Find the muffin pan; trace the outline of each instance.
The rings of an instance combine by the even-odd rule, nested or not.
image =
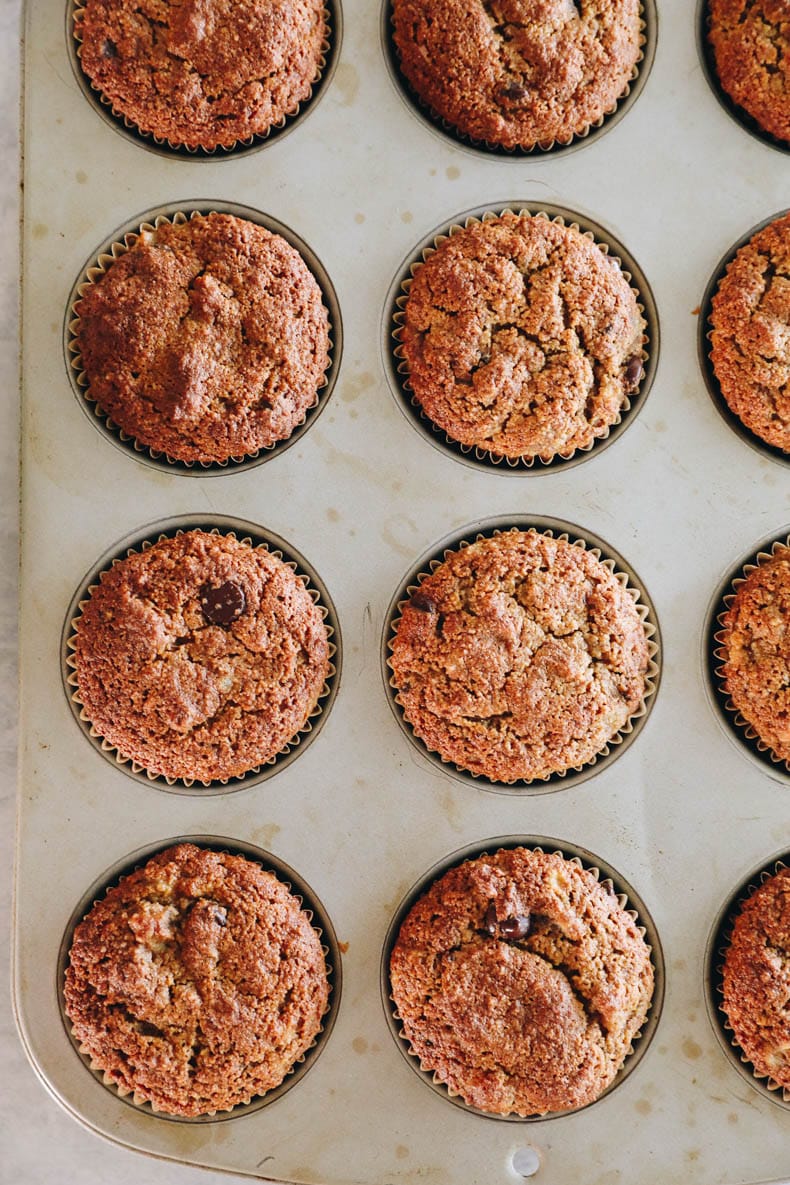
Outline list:
[[[640,71],[640,92],[597,132],[561,151],[504,157],[459,145],[414,114],[391,81],[381,37],[382,6],[345,0],[343,38],[307,117],[254,152],[188,156],[152,150],[99,117],[71,69],[65,0],[27,5],[24,188],[21,647],[22,705],[15,905],[14,1002],[26,1053],[51,1093],[79,1123],[141,1153],[280,1182],[383,1185],[516,1183],[531,1175],[546,1185],[629,1180],[638,1162],[640,1184],[741,1185],[790,1175],[790,1115],[738,1073],[706,1019],[706,939],[744,869],[764,866],[767,853],[790,850],[786,789],[763,762],[744,760],[710,712],[700,660],[712,590],[764,539],[778,539],[789,519],[790,472],[731,432],[706,393],[697,355],[701,294],[718,261],[745,230],[787,206],[787,155],[740,130],[718,104],[699,64],[693,5],[674,0],[661,4],[653,68]],[[597,854],[619,884],[635,886],[660,938],[666,981],[665,1006],[637,1066],[597,1104],[544,1122],[493,1122],[435,1096],[401,1054],[381,1000],[380,973],[388,926],[410,886],[451,852],[524,833]],[[264,1107],[220,1122],[176,1123],[120,1100],[82,1063],[61,1020],[58,979],[61,944],[76,905],[107,874],[185,834],[261,849],[303,877],[335,926],[343,997],[311,1069]],[[380,656],[392,594],[441,542],[485,523],[552,520],[634,568],[661,625],[661,688],[646,723],[617,755],[550,793],[498,793],[455,777],[414,745],[392,714]],[[175,794],[106,760],[84,737],[62,688],[63,625],[85,572],[165,521],[235,526],[307,559],[343,635],[343,671],[331,713],[267,778],[226,793],[182,787]],[[170,466],[145,464],[98,432],[73,394],[63,346],[75,281],[98,248],[154,212],[233,203],[295,230],[331,276],[344,329],[344,361],[320,418],[265,464],[186,478]],[[417,432],[388,389],[386,331],[401,263],[464,211],[494,209],[506,202],[535,211],[561,209],[637,260],[654,298],[662,349],[649,394],[615,443],[581,463],[527,470],[463,464]]]

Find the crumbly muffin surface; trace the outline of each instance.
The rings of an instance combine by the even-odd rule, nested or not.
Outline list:
[[[709,0],[708,19],[708,39],[713,51],[716,71],[722,90],[766,131],[779,139],[790,142],[790,13],[786,0]]]
[[[439,116],[467,136],[505,148],[530,148],[564,142],[585,131],[615,107],[631,80],[640,54],[641,26],[638,0],[586,0],[582,6],[570,0],[393,0],[394,38],[403,75],[423,101]]]
[[[721,645],[724,655],[722,666],[725,689],[735,707],[767,746],[783,761],[790,762],[790,549],[782,547],[769,559],[759,564],[737,588],[732,603],[722,619]]]
[[[117,425],[143,445],[185,462],[222,462],[244,456],[288,438],[316,402],[329,362],[329,321],[319,285],[298,252],[281,237],[243,218],[214,213],[181,223],[162,222],[153,233],[145,232],[85,292],[75,307],[79,320],[76,337],[90,396]]]
[[[533,1115],[579,1107],[596,1099],[615,1078],[647,1016],[653,992],[653,971],[648,947],[634,921],[612,893],[581,867],[558,855],[517,849],[483,856],[453,868],[433,884],[406,917],[392,951],[390,966],[392,993],[408,1041],[423,1065],[470,1105],[497,1114]]]
[[[75,929],[65,981],[65,1005],[75,1036],[93,1060],[121,1089],[167,1113],[193,1117],[225,1110],[277,1087],[314,1041],[329,1001],[327,972],[320,940],[296,898],[275,876],[245,858],[182,844],[161,853],[110,889]]]
[[[603,563],[582,548],[534,531],[512,531],[485,539],[450,554],[404,605],[389,659],[398,700],[414,732],[429,748],[463,769],[503,783],[544,778],[589,762],[621,730],[644,698],[649,657],[645,630],[632,597]]]
[[[731,941],[725,952],[723,967],[723,1004],[736,1041],[759,1075],[765,1075],[790,1091],[790,1016],[787,1005],[790,998],[790,868],[783,868],[759,887],[742,906],[734,924]]]
[[[711,361],[722,395],[730,408],[750,430],[767,443],[786,452],[790,452],[790,213],[761,229],[736,254],[712,299],[711,324]]]
[[[140,763],[150,773],[175,779],[222,780],[237,777],[271,759],[302,729],[319,698],[329,670],[329,643],[321,612],[291,568],[263,548],[255,548],[228,536],[193,530],[125,558],[103,574],[82,610],[77,623],[74,655],[78,695],[94,728],[124,757]]]
[[[643,375],[641,356],[645,326],[633,291],[617,263],[581,232],[546,219],[507,211],[501,216],[472,224],[441,242],[414,275],[405,306],[401,342],[411,387],[425,414],[454,440],[506,457],[550,460],[558,454],[568,455],[607,434]]]
[[[323,0],[188,0],[184,4],[165,0],[85,0],[75,19],[81,66],[95,88],[111,103],[114,110],[142,130],[174,145],[212,150],[265,134],[308,97],[318,75],[327,31]]]

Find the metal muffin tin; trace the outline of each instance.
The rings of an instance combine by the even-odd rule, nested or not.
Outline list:
[[[28,3],[25,36],[21,629],[21,736],[14,926],[14,1005],[23,1045],[46,1088],[80,1124],[140,1153],[267,1180],[313,1185],[514,1185],[536,1169],[538,1185],[609,1185],[639,1177],[640,1185],[732,1185],[790,1178],[790,1115],[734,1071],[705,1016],[706,944],[712,923],[743,871],[790,847],[786,789],[728,742],[709,707],[698,655],[712,589],[761,538],[775,538],[790,519],[790,469],[744,444],[721,419],[706,392],[699,365],[697,301],[717,262],[747,228],[787,205],[787,155],[740,130],[720,107],[699,65],[693,4],[662,0],[654,63],[638,98],[596,133],[566,150],[508,158],[463,147],[415,115],[392,82],[381,44],[381,4],[344,0],[343,45],[308,117],[255,152],[186,157],[150,151],[100,118],[72,72],[63,0]],[[592,1107],[526,1127],[470,1114],[428,1090],[392,1039],[379,988],[387,928],[410,886],[449,852],[523,834],[562,837],[594,854],[636,887],[662,939],[667,992],[657,1029],[636,1071]],[[107,871],[180,835],[218,836],[229,845],[258,847],[304,876],[334,924],[342,960],[343,996],[316,1063],[286,1093],[249,1114],[214,1123],[177,1123],[122,1102],[80,1061],[63,1024],[56,987],[61,943],[76,904]],[[74,590],[112,544],[167,518],[213,523],[224,516],[275,534],[320,572],[343,634],[343,682],[317,736],[269,779],[229,794],[169,792],[114,767],[87,744],[61,688],[61,634]],[[549,794],[500,794],[456,779],[416,750],[390,709],[381,669],[381,643],[393,590],[435,544],[479,522],[533,520],[539,515],[579,527],[627,558],[649,591],[661,624],[663,669],[648,728],[589,780]],[[63,330],[75,278],[103,240],[147,211],[186,206],[185,194],[265,212],[308,242],[332,279],[344,328],[344,362],[324,411],[297,440],[262,464],[191,479],[107,444],[73,396],[63,351]],[[563,208],[628,248],[649,282],[660,321],[662,358],[649,396],[618,441],[585,464],[549,467],[537,481],[459,462],[417,433],[390,393],[381,350],[388,289],[403,260],[459,211],[496,207],[504,196],[527,209]]]

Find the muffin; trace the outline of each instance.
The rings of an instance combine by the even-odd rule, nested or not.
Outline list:
[[[594,761],[641,707],[648,690],[649,651],[645,627],[632,592],[591,552],[552,535],[513,529],[450,552],[402,605],[389,659],[397,701],[415,735],[442,758],[463,770],[503,783],[549,778]]]
[[[739,249],[727,269],[711,301],[710,328],[710,359],[722,396],[733,413],[750,431],[767,444],[786,453],[790,451],[790,216],[788,212],[754,234],[747,244]]]
[[[579,230],[548,218],[505,210],[501,215],[470,223],[439,241],[435,250],[415,269],[404,305],[398,345],[408,374],[407,384],[425,415],[455,442],[487,451],[494,457],[547,461],[589,448],[619,420],[642,379],[645,326],[636,295],[618,263]]]
[[[780,140],[790,142],[790,26],[786,0],[708,0],[708,39],[719,84],[728,97],[752,118],[763,131]]]
[[[635,76],[642,44],[639,0],[589,0],[582,7],[569,0],[392,0],[393,35],[401,72],[414,91],[433,113],[465,136],[504,149],[529,149],[567,142],[583,133],[613,110]]]
[[[518,848],[484,855],[452,868],[407,913],[389,957],[392,995],[406,1040],[422,1065],[469,1105],[492,1114],[529,1116],[578,1108],[595,1100],[615,1079],[644,1023],[651,1004],[654,979],[650,950],[633,916],[609,888],[577,863],[557,854]]]
[[[213,213],[143,228],[128,250],[118,253],[99,276],[82,287],[75,308],[74,345],[89,397],[118,428],[151,451],[185,463],[219,463],[253,454],[287,439],[317,402],[329,362],[329,319],[318,283],[295,248],[260,225],[232,215]]]
[[[723,1008],[735,1040],[759,1077],[765,1077],[790,1092],[790,1016],[787,1005],[790,994],[790,868],[783,867],[769,877],[740,906],[724,956],[722,971]]]
[[[736,584],[731,603],[720,619],[722,629],[716,636],[722,661],[719,673],[731,704],[764,745],[781,761],[790,762],[790,612],[790,547],[777,545],[771,556],[760,556],[757,566],[748,571],[744,579]]]
[[[209,783],[237,778],[271,760],[293,741],[315,711],[330,670],[330,648],[322,611],[291,567],[264,548],[224,535],[197,529],[161,539],[145,550],[132,553],[102,573],[74,623],[73,654],[75,697],[92,729],[125,760],[136,762],[152,777]]]
[[[212,151],[265,135],[308,99],[322,69],[327,27],[323,0],[200,0],[182,5],[165,0],[84,0],[75,7],[74,31],[81,67],[93,87],[111,106],[114,112],[143,132],[176,146]]]
[[[83,1053],[124,1094],[133,1093],[136,1103],[149,1102],[156,1111],[181,1116],[207,1115],[242,1104],[277,1087],[316,1040],[330,998],[327,970],[320,940],[298,898],[271,873],[246,858],[181,843],[162,852],[108,890],[75,929],[65,976],[65,1009]]]

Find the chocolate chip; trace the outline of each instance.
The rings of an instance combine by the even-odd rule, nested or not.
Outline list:
[[[111,59],[117,57],[117,47],[113,41],[109,39],[106,39],[103,44],[101,52],[103,57]]]
[[[530,919],[529,915],[519,915],[504,919],[499,926],[500,933],[503,938],[510,939],[522,939],[528,934],[530,927]]]
[[[512,80],[511,82],[504,84],[498,88],[498,97],[503,100],[514,101],[521,101],[527,98],[529,93],[526,87]]]
[[[638,386],[644,374],[644,370],[642,360],[640,356],[634,356],[628,361],[624,375],[624,380],[626,387],[630,390],[635,390]]]
[[[436,611],[437,607],[437,603],[427,595],[418,590],[412,597],[409,602],[410,607],[421,612],[432,613]]]
[[[485,915],[483,928],[489,935],[494,936],[497,931],[497,922],[496,909],[493,902],[487,906]]]
[[[244,611],[246,602],[243,589],[232,580],[219,585],[204,584],[200,591],[200,602],[202,611],[205,618],[210,624],[221,625],[229,625],[239,617]]]
[[[227,924],[227,914],[224,909],[216,908],[213,919],[216,924],[222,928],[225,928]]]

